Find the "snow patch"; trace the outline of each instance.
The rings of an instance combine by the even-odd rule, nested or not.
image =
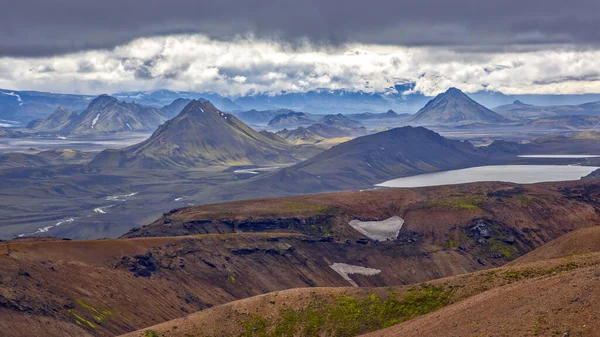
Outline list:
[[[122,201],[122,202],[126,201],[127,198],[134,196],[138,194],[137,192],[134,192],[129,194],[123,195],[119,195],[107,196],[105,199],[105,200],[110,201]]]
[[[16,98],[19,103],[19,105],[23,105],[23,102],[20,96],[20,95],[17,94],[13,92],[0,92],[1,93],[8,96],[12,96]]]
[[[174,201],[179,201],[185,198],[186,197],[178,197],[180,198],[175,198]]]
[[[126,124],[130,131],[131,130],[132,130],[131,126],[127,123]]]
[[[371,268],[367,268],[362,266],[351,265],[343,263],[335,263],[329,266],[336,272],[341,276],[353,286],[358,287],[357,283],[348,276],[351,274],[358,274],[368,276],[373,276],[381,273],[381,270]]]
[[[110,208],[116,206],[114,205],[108,205],[110,206],[106,206],[93,209],[94,213],[105,214],[106,214],[106,213],[105,209]]]
[[[91,128],[95,128],[94,127],[98,120],[100,116],[100,112],[93,120],[92,123]]]
[[[245,169],[241,169],[243,170],[235,170],[234,173],[242,173],[255,174],[259,174],[259,172]]]
[[[55,227],[58,227],[62,225],[67,223],[71,223],[75,221],[75,218],[67,218],[69,219],[62,220],[53,225],[46,226],[44,227],[38,228],[36,232],[31,233],[30,235],[34,235],[42,233],[46,233],[51,229]],[[22,233],[24,234],[20,234],[16,237],[23,237],[29,234],[25,233]]]
[[[400,231],[405,221],[397,215],[382,221],[367,221],[353,220],[349,222],[349,225],[364,235],[374,240],[384,241],[389,240],[393,240],[397,238]]]

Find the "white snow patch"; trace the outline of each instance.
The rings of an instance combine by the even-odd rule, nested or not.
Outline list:
[[[132,130],[131,126],[127,123],[126,124],[130,131],[131,130]]]
[[[200,109],[202,113],[203,112],[204,114],[204,111],[201,107]]]
[[[329,266],[347,281],[354,287],[358,287],[357,283],[348,276],[351,274],[358,274],[368,276],[373,276],[381,273],[381,270],[371,268],[367,268],[362,266],[351,265],[343,263],[335,263]]]
[[[38,228],[36,232],[31,233],[30,235],[33,235],[47,232],[51,229],[55,227],[57,227],[67,223],[71,223],[75,221],[75,218],[67,218],[69,219],[62,220],[53,225],[46,226],[44,227]],[[23,237],[27,235],[27,233],[22,233],[24,234],[20,234],[16,237]]]
[[[16,94],[13,92],[0,92],[1,93],[5,95],[16,97],[16,98],[19,103],[19,105],[23,105],[23,102],[20,96],[21,95]]]
[[[96,208],[93,211],[96,213],[102,214],[106,214],[106,213],[105,209],[110,208],[116,206],[114,205],[110,205],[108,206]]]
[[[175,198],[174,201],[179,201],[185,198],[186,197],[178,197],[180,198]]]
[[[62,140],[66,140],[67,138],[63,136],[57,136],[57,138]]]
[[[367,221],[353,220],[349,222],[349,225],[364,235],[370,238],[370,239],[382,241],[389,240],[393,240],[397,238],[400,231],[405,221],[397,215],[382,221]]]
[[[129,194],[123,195],[118,195],[108,196],[104,199],[106,200],[111,201],[126,201],[127,198],[130,197],[134,196],[138,194],[137,192],[134,192]]]
[[[245,169],[240,169],[242,170],[235,170],[234,173],[242,173],[255,174],[259,174],[259,172]]]
[[[98,115],[93,119],[92,123],[91,128],[95,128],[94,127],[98,120],[100,116],[100,114],[96,114]]]

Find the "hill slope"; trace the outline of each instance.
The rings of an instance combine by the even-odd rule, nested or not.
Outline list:
[[[216,166],[280,164],[296,161],[291,154],[292,150],[291,145],[271,139],[251,129],[233,115],[224,113],[216,109],[210,102],[192,100],[178,116],[159,127],[150,138],[143,142],[120,151],[111,150],[103,151],[92,161],[91,165],[98,166],[106,165],[111,166],[150,168],[166,168]]]
[[[28,128],[40,131],[49,132],[58,132],[62,131],[67,130],[75,124],[79,120],[79,115],[70,110],[65,109],[59,106],[56,111],[51,115],[45,119],[35,120],[29,123],[26,128]]]
[[[552,129],[565,130],[575,130],[596,129],[600,128],[600,116],[572,115],[568,115],[564,116],[555,116],[538,118],[525,124],[524,127],[530,128],[550,130]]]
[[[450,88],[444,93],[440,94],[430,101],[412,117],[408,121],[409,123],[424,124],[453,124],[466,121],[473,122],[498,123],[506,122],[506,118],[486,108],[473,100],[457,88]]]
[[[469,143],[447,139],[434,132],[422,127],[402,127],[354,139],[336,146],[310,159],[280,171],[269,177],[264,178],[265,182],[292,191],[308,191],[312,192],[332,190],[369,187],[378,182],[400,177],[422,173],[476,166],[486,163],[487,154]]]
[[[167,235],[195,234],[191,236],[82,241],[22,239],[0,243],[0,280],[3,291],[0,295],[0,327],[7,336],[39,335],[58,336],[112,336],[173,319],[213,306],[274,291],[303,287],[347,287],[353,283],[365,287],[400,286],[499,266],[569,231],[588,225],[600,224],[600,218],[595,209],[600,206],[598,181],[522,185],[491,183],[416,189],[326,194],[287,198],[255,200],[187,208],[165,214],[154,226],[131,232],[131,236],[156,233]],[[396,237],[389,240],[374,240],[356,228],[375,228],[365,222],[384,220],[398,215],[405,220]],[[492,278],[484,271],[470,289],[481,292],[494,283],[513,282],[501,272]],[[433,299],[457,300],[465,297],[445,297],[449,289],[466,289],[459,283],[445,284],[443,279],[436,286],[444,286],[443,291],[435,290]],[[383,299],[390,295],[387,287],[374,291]],[[399,287],[399,299],[412,288]],[[371,289],[366,288],[361,298],[370,298]],[[341,275],[344,270],[366,272]],[[351,291],[336,293],[352,295],[357,292]],[[528,273],[531,277],[548,274]],[[584,264],[592,261],[585,256]],[[280,306],[273,306],[278,314]],[[246,321],[246,315],[237,327]]]
[[[70,132],[81,134],[95,133],[132,131],[145,132],[152,131],[166,120],[161,114],[159,109],[148,107],[135,103],[128,103],[120,101],[113,97],[106,95],[102,95],[92,101],[88,107],[81,113],[77,125],[69,128]]]

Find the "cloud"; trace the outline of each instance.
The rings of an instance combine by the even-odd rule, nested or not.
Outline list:
[[[599,2],[595,0],[501,0],[422,0],[418,1],[378,0],[223,0],[215,1],[165,0],[92,1],[70,0],[55,1],[39,0],[4,1],[0,14],[0,56],[46,56],[99,48],[109,49],[140,37],[180,34],[201,34],[223,40],[230,40],[240,35],[251,34],[262,39],[280,38],[289,42],[307,38],[313,43],[336,44],[356,43],[369,44],[389,44],[409,46],[449,46],[487,51],[501,49],[507,46],[551,44],[597,45]]]
[[[69,93],[74,92],[97,94],[121,91],[165,88],[218,93],[232,97],[258,93],[302,92],[322,88],[383,92],[397,83],[414,83],[411,90],[433,95],[454,86],[470,92],[486,89],[501,91],[508,94],[529,93],[575,93],[600,92],[600,78],[597,61],[600,57],[600,49],[559,46],[541,50],[535,49],[500,52],[458,51],[440,47],[407,47],[373,44],[346,44],[333,47],[308,42],[292,43],[247,37],[228,41],[215,40],[203,35],[173,35],[138,39],[109,50],[93,50],[57,56],[29,58],[19,57],[0,57],[0,87],[19,90],[38,90]]]

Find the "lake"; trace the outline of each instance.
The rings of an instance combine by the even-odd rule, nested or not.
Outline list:
[[[584,155],[520,155],[517,157],[522,158],[542,158],[546,159],[550,158],[561,159],[568,159],[589,158],[596,158],[600,157],[600,155],[595,155],[587,154],[589,155],[582,154]]]
[[[499,165],[495,166],[485,166],[431,173],[401,178],[391,180],[375,185],[382,187],[400,187],[405,188],[431,186],[448,185],[487,181],[496,181],[529,184],[530,183],[577,180],[595,171],[599,167],[586,166],[544,165]]]

